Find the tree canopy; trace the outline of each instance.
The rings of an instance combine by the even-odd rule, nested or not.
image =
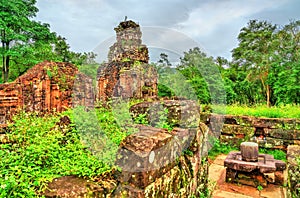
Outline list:
[[[176,68],[184,77],[184,81],[190,84],[197,97],[201,103],[225,103],[234,104],[234,103],[251,105],[258,104],[265,104],[269,106],[283,104],[299,104],[300,100],[300,33],[299,29],[300,25],[300,21],[290,21],[290,23],[284,26],[274,25],[268,21],[250,20],[246,27],[241,28],[238,38],[238,46],[232,50],[232,61],[229,61],[222,57],[213,58],[208,56],[198,48],[191,49],[184,53],[180,63]],[[166,77],[165,73],[169,73],[175,69],[170,67],[167,55],[163,54],[158,64],[159,71],[164,71],[162,75]],[[172,93],[164,86],[159,86],[159,91],[165,96]]]
[[[49,25],[44,23],[34,21],[32,19],[38,11],[37,7],[35,5],[37,0],[8,0],[6,1],[2,1],[1,5],[0,30],[1,32],[0,37],[2,45],[1,48],[0,53],[2,57],[2,77],[4,82],[8,82],[9,78],[10,62],[15,60],[16,58],[21,57],[25,54],[29,53],[31,47],[36,46],[43,46],[51,41],[55,39],[55,34],[50,32]]]
[[[90,63],[94,61],[96,54],[91,52],[87,53],[77,53],[70,50],[70,47],[65,38],[50,31],[50,25],[48,24],[33,20],[39,10],[36,6],[36,0],[7,0],[1,2],[0,7],[1,7],[0,18],[0,35],[1,43],[0,54],[2,58],[2,82],[7,82],[13,80],[24,73],[30,68],[39,62],[46,60],[69,62],[79,65]]]

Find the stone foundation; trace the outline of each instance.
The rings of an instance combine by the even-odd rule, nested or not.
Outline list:
[[[226,167],[226,182],[234,182],[246,185],[254,186],[255,187],[259,186],[266,187],[268,183],[282,185],[284,184],[283,172],[286,168],[286,163],[280,160],[275,160],[272,155],[264,154],[258,154],[258,161],[243,161],[241,152],[235,151],[231,151],[228,155],[224,162],[224,166]]]
[[[207,124],[213,133],[219,134],[220,140],[222,142],[227,142],[231,145],[239,146],[241,142],[248,141],[252,141],[258,143],[260,147],[271,148],[286,149],[288,145],[300,145],[300,119],[289,119],[267,118],[259,118],[248,116],[219,115],[213,114],[201,114],[201,121]]]

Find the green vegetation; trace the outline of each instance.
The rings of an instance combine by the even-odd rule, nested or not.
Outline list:
[[[171,131],[173,128],[173,127],[168,121],[168,110],[169,109],[165,108],[162,110],[157,112],[157,113],[159,120],[156,124],[155,127],[159,128],[163,128],[169,130],[167,131]]]
[[[232,52],[233,61],[229,61],[222,57],[209,57],[197,47],[186,52],[177,66],[172,67],[166,54],[161,54],[160,60],[157,63],[157,68],[161,78],[158,87],[160,96],[182,96],[193,100],[195,95],[201,104],[225,104],[252,105],[250,106],[265,105],[268,107],[275,106],[283,106],[287,104],[294,105],[299,105],[300,82],[300,55],[299,51],[300,37],[300,21],[292,21],[288,24],[283,26],[274,25],[266,21],[250,20],[246,27],[242,28],[238,37],[239,44]],[[194,93],[193,97],[188,93]],[[186,82],[189,86],[185,86]]]
[[[210,57],[199,48],[193,48],[183,54],[178,65],[172,66],[168,59],[168,55],[163,53],[156,65],[159,75],[159,96],[177,97],[184,97],[190,99],[198,99],[201,104],[220,104],[259,105],[274,106],[290,104],[299,104],[300,80],[299,60],[300,20],[291,21],[287,24],[279,26],[267,21],[251,20],[246,26],[241,28],[238,38],[239,43],[232,51],[232,62],[222,57]],[[2,5],[0,28],[1,32],[0,37],[2,44],[0,52],[2,59],[2,78],[0,82],[12,81],[24,73],[36,63],[46,60],[71,62],[78,66],[95,64],[96,53],[78,53],[70,51],[70,47],[64,37],[50,31],[50,25],[34,21],[33,17],[37,14],[36,1],[17,0],[13,2],[7,0]],[[123,29],[122,25],[116,28],[117,32]],[[126,62],[129,59],[125,57],[122,61]]]
[[[118,146],[123,139],[128,135],[130,130],[125,130],[118,125],[113,115],[112,111],[102,108],[91,111],[85,111],[82,106],[75,109],[67,111],[59,115],[48,115],[41,117],[35,114],[22,113],[14,117],[13,123],[9,124],[9,138],[13,143],[0,145],[0,181],[1,185],[0,190],[0,197],[34,197],[45,188],[45,184],[53,179],[61,176],[72,175],[94,179],[102,173],[114,168],[114,162]],[[71,125],[64,128],[59,127],[55,124],[66,114],[71,118]]]
[[[213,112],[216,113],[223,113],[225,108],[225,110],[226,114],[235,115],[245,115],[258,117],[277,118],[300,118],[300,106],[298,105],[282,105],[278,106],[268,107],[265,105],[257,105],[249,107],[250,106],[244,105],[226,105],[228,106],[222,105],[213,105],[209,107],[212,108]]]
[[[136,124],[137,123],[138,124],[149,125],[148,119],[147,118],[147,114],[138,114],[138,116],[136,116],[134,120]]]
[[[171,132],[174,126],[170,123],[168,121],[168,110],[167,108],[163,108],[163,109],[156,112],[157,116],[158,116],[158,120],[156,120],[153,124],[154,127],[166,129]],[[134,118],[134,122],[137,124],[141,124],[150,126],[152,124],[150,123],[149,123],[147,114],[145,113],[143,114],[139,114]]]
[[[232,146],[227,143],[222,142],[221,143],[219,139],[212,138],[211,140],[210,138],[210,141],[213,146],[209,151],[208,154],[209,158],[214,159],[216,159],[214,158],[221,154],[228,154],[230,151],[239,150],[238,148]]]
[[[102,173],[118,167],[115,167],[114,162],[119,144],[126,136],[137,131],[129,121],[131,118],[127,107],[131,103],[116,104],[117,106],[108,109],[102,107],[92,110],[87,110],[83,107],[79,107],[66,111],[61,114],[41,116],[33,113],[21,113],[13,118],[13,123],[9,124],[8,131],[8,136],[11,143],[0,145],[0,181],[1,185],[0,192],[0,197],[34,197],[46,188],[46,183],[60,176],[73,175],[94,179]],[[170,130],[170,126],[166,122],[166,115],[167,111],[159,114],[162,120],[157,123],[158,126],[166,128]],[[63,127],[59,126],[60,118],[67,116],[71,119],[71,124]],[[145,117],[141,116],[137,117],[136,122],[147,124]]]
[[[284,151],[276,149],[269,149],[263,148],[259,148],[259,153],[268,154],[273,155],[274,157],[274,159],[281,160],[286,162],[287,161],[286,154]]]
[[[92,59],[93,61],[96,55],[92,52],[86,53],[78,53],[70,51],[70,47],[65,38],[50,31],[50,25],[45,23],[34,21],[33,18],[38,14],[38,9],[36,6],[36,0],[16,0],[12,1],[1,1],[0,26],[0,39],[2,44],[0,50],[2,73],[0,80],[0,82],[8,82],[12,81],[24,73],[30,68],[36,64],[45,60],[54,61],[70,62],[77,65],[90,64]]]
[[[1,145],[0,156],[1,156],[0,169],[0,181],[1,185],[0,192],[0,197],[36,197],[35,192],[39,192],[44,189],[46,183],[59,176],[72,175],[77,175],[83,177],[93,178],[105,171],[111,169],[111,167],[99,160],[83,145],[77,132],[73,127],[62,130],[55,125],[61,116],[55,115],[48,115],[41,118],[35,114],[28,114],[22,113],[14,118],[14,123],[9,125],[9,138],[13,143]]]
[[[197,100],[202,104],[218,104],[204,109],[212,109],[214,113],[223,113],[225,107],[227,114],[277,118],[300,118],[300,68],[300,52],[299,48],[300,40],[300,21],[291,21],[286,25],[278,26],[266,21],[250,20],[246,27],[242,28],[238,37],[239,44],[232,52],[233,61],[229,61],[221,57],[209,57],[197,47],[185,52],[181,58],[179,65],[172,67],[166,54],[161,54],[161,58],[155,66],[159,74],[159,96],[168,97],[183,97],[189,99]],[[86,110],[83,106],[65,112],[61,114],[41,116],[34,114],[21,113],[13,118],[13,122],[8,127],[10,143],[0,145],[0,197],[34,197],[45,188],[46,183],[57,177],[68,175],[73,175],[94,179],[102,173],[112,169],[119,144],[127,136],[135,131],[128,108],[129,103],[111,104],[110,110],[102,107],[92,110]],[[0,39],[2,44],[0,49],[2,73],[0,82],[9,82],[14,80],[36,64],[44,60],[69,62],[77,65],[82,72],[93,78],[95,86],[96,71],[99,65],[95,62],[96,53],[80,53],[72,52],[65,38],[50,31],[50,25],[32,20],[37,14],[36,0],[1,1],[0,26]],[[210,158],[238,149],[220,141],[212,139],[213,148],[208,152]],[[168,123],[167,118],[168,110],[157,112],[159,119],[155,126],[172,130],[172,126]],[[278,150],[259,149],[263,153],[272,154],[276,159],[285,160],[285,153]],[[69,116],[72,124],[64,128],[58,127],[56,123],[65,115]],[[142,114],[135,118],[135,123],[148,124],[147,115]],[[47,69],[47,75],[52,79],[57,73],[57,68]],[[291,179],[299,182],[300,175],[296,172]],[[66,81],[66,76],[62,76],[60,81],[63,85]],[[115,31],[121,31],[124,27],[120,24]],[[123,57],[122,62],[132,61],[127,57]],[[141,66],[140,62],[135,61],[133,66]],[[191,155],[191,151],[186,150],[184,154]],[[124,45],[128,41],[121,41]]]
[[[260,185],[258,185],[257,188],[258,191],[262,191],[263,189],[264,188]]]
[[[126,57],[122,59],[121,62],[131,62],[132,60],[130,58]]]

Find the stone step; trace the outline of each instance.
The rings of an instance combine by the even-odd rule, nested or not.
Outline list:
[[[222,166],[215,164],[211,164],[209,168],[209,180],[213,182],[216,182],[217,185],[219,185],[225,182],[226,172],[226,168],[223,166]]]
[[[268,188],[264,188],[260,193],[260,198],[287,198],[287,192],[286,188],[284,188],[279,186],[271,185],[269,183]]]
[[[215,190],[212,196],[212,198],[253,198],[252,196],[242,195],[244,194],[233,193],[225,191],[220,190],[216,190],[216,192]]]

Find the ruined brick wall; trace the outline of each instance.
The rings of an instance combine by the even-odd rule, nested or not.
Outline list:
[[[148,52],[148,48],[142,44],[140,26],[132,21],[123,21],[115,29],[117,35],[116,42],[110,48],[108,55],[108,62],[100,66],[97,73],[98,89],[98,93],[97,98],[102,101],[106,101],[110,98],[114,97],[131,98],[140,98],[157,97],[157,78],[158,78],[156,70],[148,64],[149,59]]]
[[[240,142],[245,141],[253,141],[258,143],[260,147],[285,149],[289,145],[300,145],[300,119],[290,119],[268,118],[259,118],[248,116],[219,115],[213,114],[201,114],[201,121],[209,125],[211,131],[220,135],[220,142],[228,142],[232,145],[239,146]]]
[[[69,63],[63,63],[47,61],[40,63],[30,69],[23,75],[16,79],[14,82],[0,85],[0,122],[3,124],[12,117],[17,111],[22,109],[29,112],[45,112],[56,111],[60,112],[72,106],[74,101],[78,104],[92,106],[95,98],[92,93],[91,83],[91,79],[84,75],[79,73],[77,68],[73,65]],[[76,86],[75,86],[74,82],[82,82]],[[79,77],[79,81],[75,79]]]
[[[8,118],[10,118],[10,116],[16,113],[18,108],[22,103],[21,98],[19,98],[19,93],[22,92],[21,87],[18,83],[11,83],[7,84],[0,84],[0,125],[5,125]]]

